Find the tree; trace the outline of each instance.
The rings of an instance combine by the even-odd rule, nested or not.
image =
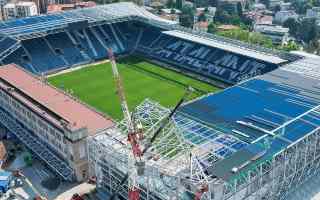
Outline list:
[[[317,29],[316,19],[314,18],[304,18],[301,23],[299,27],[299,38],[301,38],[305,43],[309,43],[310,41],[314,40],[319,37],[319,33]]]
[[[308,9],[312,8],[312,3],[307,1],[295,0],[293,0],[292,3],[292,5],[295,10],[298,14],[305,14],[307,10]]]
[[[221,9],[218,9],[216,12],[214,19],[217,22],[224,24],[228,24],[230,20],[231,16],[225,11]]]
[[[176,4],[175,6],[175,1],[173,0],[168,0],[166,4],[166,7],[169,8],[175,8]]]
[[[205,22],[207,19],[205,13],[201,13],[198,17],[198,21]]]
[[[195,5],[195,7],[208,7],[209,5],[209,1],[207,0],[195,0],[193,1]]]
[[[308,51],[306,52],[313,53],[319,55],[320,55],[320,41],[317,39],[313,40],[309,43],[309,44],[306,49]]]
[[[266,6],[267,7],[271,6],[270,5],[270,0],[261,0],[260,2]]]
[[[208,26],[207,32],[210,33],[215,33],[217,30],[217,28],[215,24],[211,22]]]
[[[186,5],[181,9],[180,24],[183,26],[187,27],[191,27],[193,26],[194,18],[195,9],[192,7],[188,5]]]
[[[32,155],[28,152],[24,157],[24,161],[27,166],[32,166],[33,162]]]
[[[239,1],[237,4],[237,13],[241,18],[243,15],[243,8],[241,3]]]
[[[286,20],[283,24],[284,27],[289,28],[289,32],[291,35],[296,37],[298,35],[299,25],[300,25],[298,21],[297,20],[293,18],[290,18]]]
[[[176,8],[178,9],[182,9],[183,5],[183,1],[181,0],[176,0]]]
[[[299,50],[299,46],[293,41],[289,41],[289,43],[280,48],[283,50],[288,51],[290,51]]]
[[[220,32],[217,33],[218,35],[234,39],[246,42],[253,44],[257,44],[268,48],[273,48],[272,40],[269,38],[259,33],[254,32],[250,33],[250,32],[246,30],[237,29],[233,30]]]

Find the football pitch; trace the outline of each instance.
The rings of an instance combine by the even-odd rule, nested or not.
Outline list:
[[[123,83],[130,111],[131,110],[145,99],[148,98],[154,100],[167,107],[172,107],[177,103],[184,93],[186,87],[189,85],[196,89],[191,98],[195,98],[210,92],[214,92],[219,90],[217,87],[194,79],[181,74],[158,66],[140,58],[134,57],[130,57],[118,60],[117,61],[117,65],[122,78]],[[104,63],[102,64],[92,65],[78,70],[49,77],[48,81],[55,86],[66,91],[72,91],[72,95],[75,96],[86,103],[116,120],[122,119],[122,114],[119,99],[116,93],[115,84],[110,63]]]

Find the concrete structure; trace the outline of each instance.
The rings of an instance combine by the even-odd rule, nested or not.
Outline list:
[[[219,0],[218,2],[218,6],[219,8],[217,9],[222,9],[226,11],[231,14],[237,14],[238,12],[238,7],[239,3],[242,7],[242,10],[248,2],[245,0]]]
[[[292,3],[290,2],[281,2],[280,5],[281,11],[286,11],[291,9],[292,7]]]
[[[216,11],[216,7],[208,7],[207,9],[205,8],[196,8],[196,12],[194,16],[194,22],[197,22],[200,15],[204,15],[206,19],[206,21],[210,23],[213,22],[213,19],[215,15]]]
[[[273,16],[265,13],[265,10],[255,10],[253,11],[245,12],[244,14],[246,17],[247,18],[252,20],[253,22],[253,24],[272,24],[273,22]]]
[[[92,1],[87,1],[89,2],[82,2],[66,4],[52,4],[48,5],[47,9],[47,13],[61,12],[62,11],[71,10],[81,8],[92,7],[96,6],[96,3]]]
[[[33,2],[20,2],[16,3],[8,3],[3,7],[4,13],[4,19],[9,20],[7,19],[21,18],[38,15],[38,10],[36,4]]]
[[[200,31],[207,32],[208,28],[209,22],[205,21],[202,21],[194,23],[193,28],[195,30]]]
[[[80,29],[86,32],[92,32],[89,37],[98,39],[90,29],[106,25],[112,38],[119,44],[110,45],[115,46],[154,60],[182,73],[187,69],[188,75],[196,75],[204,80],[215,78],[234,86],[218,93],[206,95],[183,105],[163,129],[143,159],[146,160],[145,176],[134,179],[141,190],[141,199],[194,199],[204,184],[209,187],[200,199],[204,200],[283,200],[291,189],[319,170],[320,139],[319,134],[320,116],[319,78],[318,60],[300,60],[302,57],[233,40],[198,31],[183,28],[170,21],[163,20],[129,3],[119,3],[72,11],[6,22],[2,24],[1,32],[12,37],[7,43],[14,43],[13,38],[30,41],[35,44],[50,36],[62,33],[66,34],[75,31],[67,25],[77,25],[77,31],[84,20],[90,24]],[[114,126],[88,138],[88,148],[90,169],[96,173],[98,190],[113,192],[117,187],[125,200],[128,196],[127,184],[118,188],[119,182],[127,172],[135,173],[134,159],[130,156],[131,148],[128,144],[126,121],[121,121]],[[134,110],[134,118],[142,124],[145,138],[141,142],[142,148],[163,123],[171,110],[149,100],[146,100]],[[0,110],[0,120],[9,128],[25,143],[36,152],[46,148],[37,148],[41,137],[33,137],[22,124],[12,116],[19,114],[9,99],[1,103],[10,111]],[[56,55],[52,55],[38,66],[46,66],[37,73],[44,73],[55,68],[48,66]],[[40,52],[31,52],[32,44],[29,53],[33,59],[46,56],[46,49]],[[56,103],[55,98],[47,97],[40,101],[45,106],[52,108],[52,102]],[[105,49],[97,44],[91,44],[90,49],[95,49],[105,57]],[[65,159],[55,158],[55,165],[65,163]],[[32,71],[32,63],[23,63],[26,69]],[[77,108],[70,110],[67,104],[68,111],[80,115]],[[39,155],[51,155],[56,151],[52,150]],[[45,85],[44,81],[38,80],[34,84]],[[9,89],[8,93],[16,94],[18,90]],[[54,106],[54,112],[61,115],[61,111]],[[24,93],[31,92],[24,87],[20,87]],[[66,38],[58,43],[66,44]],[[136,31],[137,20],[140,30]],[[59,47],[69,51],[69,47]]]
[[[276,13],[274,19],[275,23],[282,24],[288,19],[290,18],[297,19],[299,16],[295,11],[291,10],[287,10],[283,11],[280,11]]]
[[[313,7],[312,9],[308,9],[306,15],[306,17],[315,18],[320,19],[320,7]]]
[[[161,9],[159,14],[159,18],[160,17],[164,19],[174,21],[178,23],[179,23],[180,19],[181,11],[178,9]]]
[[[282,45],[287,43],[289,38],[289,29],[281,26],[271,25],[265,25],[259,24],[261,25],[255,25],[254,27],[254,31],[257,32],[258,32],[272,39],[273,43],[275,44]]]
[[[15,65],[7,65],[0,68],[0,115],[1,123],[14,134],[32,151],[58,174],[68,181],[76,180],[80,181],[88,178],[88,165],[86,145],[86,138],[91,135],[92,136],[105,129],[113,126],[113,122],[101,114],[81,103],[76,99],[49,85],[44,80],[34,76]]]
[[[277,6],[281,4],[283,1],[281,0],[270,0],[269,3],[268,8],[273,9]]]
[[[253,9],[256,10],[265,10],[266,9],[266,5],[265,5],[261,3],[256,3],[254,4],[253,5]]]
[[[7,2],[7,0],[0,0],[0,20],[3,20],[4,18],[4,12],[3,8],[4,6]]]
[[[7,20],[16,18],[16,13],[15,4],[13,3],[7,3],[3,8],[3,15],[4,20]]]

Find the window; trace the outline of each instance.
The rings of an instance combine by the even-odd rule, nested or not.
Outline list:
[[[61,136],[59,132],[55,132],[57,140],[60,141],[61,141]]]
[[[50,128],[50,133],[53,137],[55,134],[55,132],[53,128]]]
[[[79,145],[79,155],[80,159],[84,159],[86,156],[86,147],[84,143],[83,143]]]

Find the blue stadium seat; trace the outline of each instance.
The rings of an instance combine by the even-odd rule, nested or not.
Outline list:
[[[61,58],[54,54],[46,43],[41,37],[40,39],[36,39],[26,40],[22,42],[22,44],[30,54],[31,56],[31,62],[33,66],[37,68],[40,72],[45,72],[58,69],[65,66],[65,64]]]
[[[74,65],[88,61],[87,62],[90,60],[86,60],[81,54],[79,49],[75,46],[67,35],[67,34],[62,32],[57,34],[51,35],[46,36],[46,38],[53,47],[53,48],[61,50],[64,58],[67,60],[70,65]]]

